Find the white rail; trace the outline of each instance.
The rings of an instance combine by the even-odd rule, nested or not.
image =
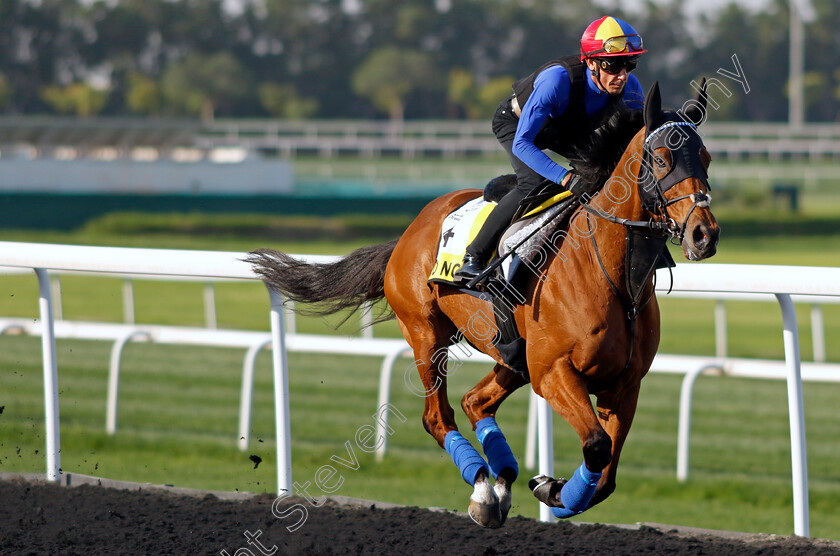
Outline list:
[[[804,415],[799,341],[796,316],[791,295],[817,296],[840,296],[840,268],[705,264],[695,265],[683,264],[674,269],[674,291],[681,291],[764,294],[773,294],[779,302],[783,320],[783,340],[787,373],[787,383],[791,444],[794,518],[794,531],[796,535],[809,537],[808,480]],[[667,277],[661,274],[658,284],[667,284]]]
[[[767,266],[760,265],[679,264],[673,271],[673,291],[736,294],[770,294],[775,296],[780,306],[783,320],[783,338],[786,370],[791,443],[794,518],[794,531],[796,535],[809,537],[808,483],[804,415],[799,342],[796,317],[791,295],[840,297],[840,268]],[[667,291],[670,284],[668,270],[658,272],[657,282],[659,291]],[[548,420],[545,427],[540,428],[539,435],[541,445],[551,434],[551,421]],[[540,400],[539,406],[548,405],[544,400]]]
[[[47,440],[47,480],[58,481],[60,460],[59,410],[52,295],[49,271],[97,273],[116,276],[152,278],[168,277],[211,280],[253,280],[258,279],[243,261],[243,253],[96,247],[0,242],[0,266],[34,270],[39,280],[45,394],[45,416]],[[783,318],[783,337],[790,420],[795,534],[809,536],[807,474],[802,396],[802,376],[796,318],[792,295],[822,303],[827,298],[840,297],[840,268],[741,265],[680,264],[673,271],[673,291],[714,297],[740,295],[774,296],[780,305]],[[270,291],[270,315],[274,374],[278,469],[278,491],[292,491],[288,402],[288,377],[282,299]],[[539,420],[540,472],[552,475],[551,412],[544,400],[538,400],[536,413]],[[666,271],[658,276],[659,290],[667,290],[671,282]],[[330,261],[335,257],[299,256],[310,261]]]
[[[408,158],[433,152],[451,156],[470,152],[501,153],[497,140],[484,120],[426,120],[406,121],[396,124],[392,122],[367,120],[310,120],[304,121],[219,119],[206,126],[195,143],[203,148],[230,146],[277,150],[289,156],[304,152],[317,152],[323,156],[334,156],[342,152],[376,155],[386,152],[397,152]],[[765,155],[774,160],[787,155],[799,155],[813,159],[840,156],[840,125],[833,123],[811,123],[799,126],[783,124],[744,122],[707,122],[701,130],[709,150],[714,154],[725,154],[729,158],[744,158],[754,154]]]
[[[674,291],[669,294],[669,298],[706,299],[716,301],[714,317],[715,357],[724,358],[728,357],[726,301],[769,302],[776,302],[776,298],[770,294],[751,294],[714,292]],[[826,346],[822,305],[840,304],[840,298],[831,296],[807,295],[792,295],[792,300],[796,303],[811,305],[811,329],[813,358],[814,362],[824,362],[826,358]],[[218,325],[216,316],[215,283],[222,281],[220,278],[205,282],[203,300],[204,304],[205,328],[216,329]],[[124,277],[123,292],[123,323],[135,324],[135,304],[133,283],[136,276]],[[62,300],[60,279],[62,275],[85,274],[89,273],[51,271],[53,306],[56,320],[62,320]],[[370,304],[366,304],[359,313],[361,334],[365,338],[373,338],[373,328],[368,326],[372,319]],[[295,334],[296,320],[293,303],[286,301],[286,332]],[[165,275],[138,277],[147,280],[174,281],[185,278]],[[0,274],[18,274],[28,272],[23,269],[0,266]],[[307,259],[312,256],[301,255]]]
[[[54,317],[49,271],[88,272],[119,276],[137,276],[144,277],[167,276],[195,279],[230,279],[257,280],[250,267],[242,261],[243,253],[75,246],[46,244],[0,242],[0,265],[35,270],[39,281],[41,322],[44,327],[42,337],[45,395],[47,481],[58,481],[60,474],[60,440],[58,384],[54,330]],[[290,437],[288,402],[288,374],[286,361],[284,321],[282,317],[282,300],[274,292],[270,292],[270,316],[273,351],[273,367],[277,445],[277,466],[278,492],[292,492]]]

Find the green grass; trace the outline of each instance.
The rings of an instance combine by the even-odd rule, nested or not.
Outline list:
[[[61,393],[62,469],[118,479],[210,489],[273,492],[276,480],[271,374],[268,354],[260,356],[255,390],[252,445],[247,453],[235,450],[242,350],[130,344],[125,350],[117,436],[109,437],[104,430],[109,343],[59,340],[59,385]],[[618,490],[610,499],[576,520],[621,523],[647,521],[734,530],[789,534],[793,532],[787,402],[784,382],[701,377],[695,390],[691,478],[682,485],[675,480],[676,435],[680,377],[652,375],[645,380],[636,421],[622,456]],[[335,455],[347,458],[345,444],[361,426],[372,423],[380,362],[379,358],[290,355],[293,475],[298,482],[313,481],[316,471]],[[337,494],[415,505],[464,509],[470,492],[447,456],[424,431],[419,421],[423,404],[397,378],[391,402],[408,418],[405,423],[395,422],[387,459],[382,465],[357,449],[360,469],[342,471],[343,483]],[[40,344],[37,338],[2,336],[0,348],[0,471],[42,472],[45,468]],[[804,387],[810,480],[811,535],[840,540],[836,509],[840,503],[840,450],[840,418],[835,409],[839,385],[806,383]],[[7,232],[3,240],[245,251],[265,244],[298,253],[343,253],[383,238],[356,238],[348,242],[276,243],[271,238],[160,233],[122,235],[83,230],[69,234]],[[831,235],[810,237],[724,238],[718,256],[710,262],[747,262],[759,264],[839,265],[840,239]],[[731,355],[782,358],[780,310],[773,303],[728,303],[729,348]],[[202,325],[202,285],[136,280],[134,284],[138,323]],[[714,354],[713,302],[660,298],[663,316],[662,352]],[[61,279],[64,317],[75,320],[122,321],[122,281],[99,277],[65,276]],[[216,285],[219,326],[257,330],[267,330],[266,292],[259,283]],[[0,276],[0,316],[37,317],[37,286],[34,276]],[[503,407],[498,417],[518,458],[523,464],[527,395],[518,391]],[[556,417],[555,464],[558,475],[570,473],[581,461],[580,442],[568,426]],[[459,396],[488,370],[467,364],[451,377],[451,400],[456,407]],[[839,361],[840,306],[825,306],[829,360]],[[538,509],[523,480],[515,485],[513,514],[536,517]],[[310,333],[337,333],[331,328],[339,319],[298,318],[298,330]],[[803,358],[811,358],[808,307],[798,307]],[[376,336],[400,336],[395,323],[376,325]],[[248,457],[253,454],[264,460],[256,469]],[[340,332],[355,333],[355,319]],[[410,360],[398,361],[397,370],[408,368]]]
[[[101,342],[59,341],[62,470],[119,479],[231,491],[274,492],[276,478],[270,357],[263,355],[258,361],[250,449],[245,453],[235,450],[240,370],[244,350],[180,347],[139,344],[127,346],[122,377],[118,432],[113,438],[104,433],[105,399],[109,345]],[[621,523],[648,521],[732,530],[792,534],[789,439],[784,382],[707,377],[696,386],[690,479],[682,485],[675,480],[675,462],[679,377],[652,375],[645,380],[635,423],[622,457],[618,489],[610,499],[576,520]],[[318,468],[331,462],[332,455],[348,459],[346,441],[353,443],[358,428],[373,423],[378,379],[379,358],[290,355],[289,359],[293,448],[293,476],[298,483],[313,482]],[[412,505],[464,509],[469,493],[448,457],[423,430],[419,420],[423,403],[396,379],[391,402],[408,420],[393,419],[387,459],[381,464],[355,447],[359,470],[340,470],[343,481],[338,494]],[[3,387],[0,397],[0,471],[43,472],[45,463],[39,339],[35,338],[0,336],[0,375]],[[840,442],[840,417],[835,410],[840,384],[806,384],[804,389],[808,438],[812,536],[840,539],[835,509],[840,501],[840,469],[836,464]],[[522,390],[505,403],[498,417],[518,458],[523,463],[528,396]],[[558,474],[569,474],[582,460],[578,438],[559,418],[555,418],[555,464]],[[452,403],[487,370],[482,366],[466,365],[450,378]],[[521,480],[515,486],[513,514],[536,517],[539,508]],[[256,470],[249,455],[263,458]],[[397,370],[409,367],[410,360],[398,361]],[[312,485],[309,491],[314,497],[324,494]],[[466,418],[458,413],[458,422],[467,429]]]

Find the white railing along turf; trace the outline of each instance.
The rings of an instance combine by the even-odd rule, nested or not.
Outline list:
[[[245,253],[79,246],[25,243],[0,242],[0,266],[34,270],[39,281],[44,377],[47,480],[59,481],[60,453],[59,413],[53,306],[50,278],[50,271],[91,273],[125,277],[147,278],[160,277],[194,280],[259,280],[244,261]],[[673,271],[673,284],[667,270],[658,272],[657,290],[712,297],[774,296],[780,305],[783,318],[783,337],[790,420],[795,535],[809,536],[807,471],[802,394],[802,378],[796,317],[791,295],[799,300],[813,298],[816,304],[830,298],[840,297],[840,268],[794,267],[755,265],[679,264]],[[278,465],[278,492],[291,492],[292,486],[285,328],[282,298],[277,292],[269,291]],[[547,403],[540,399],[536,405],[540,453],[540,473],[553,475],[553,451],[551,447],[552,413]],[[302,255],[298,257],[313,262],[327,262],[336,257]],[[541,508],[541,517],[548,520],[547,508]]]

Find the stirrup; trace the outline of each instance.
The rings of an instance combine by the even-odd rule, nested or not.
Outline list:
[[[468,282],[480,275],[485,269],[485,265],[482,264],[481,260],[477,257],[468,253],[465,255],[462,266],[452,274],[455,282],[462,283]]]

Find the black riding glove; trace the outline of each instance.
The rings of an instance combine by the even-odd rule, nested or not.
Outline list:
[[[582,181],[581,176],[572,172],[568,181],[565,186],[574,196],[586,202],[599,190],[591,184]]]

